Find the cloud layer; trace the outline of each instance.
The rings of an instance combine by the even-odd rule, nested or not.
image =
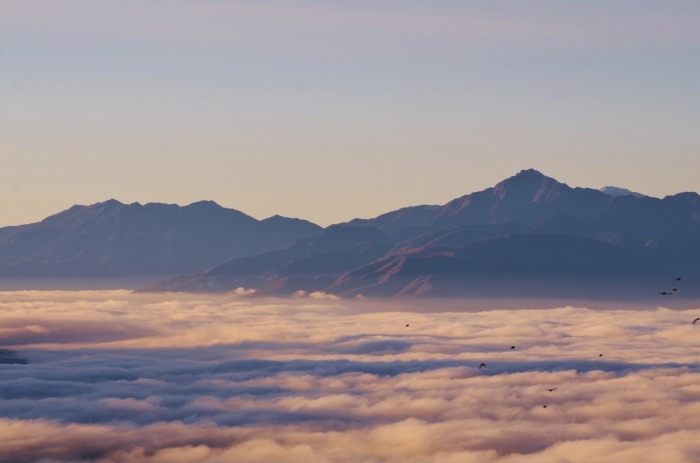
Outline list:
[[[700,327],[690,324],[700,310],[593,310],[577,306],[554,309],[465,311],[459,302],[427,302],[425,307],[397,303],[302,298],[291,300],[245,300],[234,295],[225,297],[132,295],[125,292],[0,292],[0,348],[13,350],[29,364],[0,364],[0,462],[202,463],[227,462],[541,462],[640,461],[688,462],[700,460]]]

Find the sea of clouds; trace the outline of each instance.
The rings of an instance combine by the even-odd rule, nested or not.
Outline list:
[[[0,348],[14,351],[26,364],[0,363],[0,462],[200,463],[257,462],[443,462],[467,463],[662,462],[700,462],[700,324],[692,325],[700,310],[618,310],[613,303],[606,311],[574,306],[550,309],[464,311],[459,301],[405,305],[401,302],[349,301],[306,295],[287,300],[250,299],[238,296],[136,295],[120,291],[93,292],[0,292]]]

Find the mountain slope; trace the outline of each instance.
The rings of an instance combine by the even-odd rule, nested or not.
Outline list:
[[[316,237],[302,239],[292,246],[286,249],[264,253],[256,256],[236,258],[224,262],[201,274],[176,277],[144,289],[146,291],[226,291],[241,287],[261,287],[280,279],[289,278],[330,276],[337,275],[382,257],[391,247],[393,242],[389,236],[373,228],[363,227],[331,226]]]
[[[494,295],[500,296],[590,293],[594,291],[616,292],[658,281],[670,280],[670,275],[662,269],[632,252],[588,238],[553,235],[513,235],[475,242],[458,248],[418,248],[396,255],[390,255],[341,276],[327,291],[347,296],[360,294],[376,296],[421,295],[441,296]]]
[[[354,219],[341,225],[355,226],[354,227],[364,226],[377,228],[385,233],[392,235],[403,229],[412,228],[419,228],[426,227],[435,216],[436,213],[440,210],[440,206],[432,205],[421,205],[402,208],[398,210],[389,212],[372,219]]]

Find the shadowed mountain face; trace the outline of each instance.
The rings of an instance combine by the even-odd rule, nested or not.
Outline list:
[[[6,277],[61,277],[161,275],[202,271],[228,258],[254,255],[274,249],[285,248],[302,238],[318,234],[323,229],[309,222],[277,216],[259,221],[236,210],[224,208],[211,201],[198,202],[182,207],[175,205],[154,203],[143,205],[137,203],[126,205],[114,200],[87,206],[75,206],[38,223],[0,229],[0,275]]]
[[[423,296],[496,295],[502,296],[525,295],[533,296],[552,295],[584,295],[591,291],[613,293],[634,288],[638,290],[653,281],[671,280],[671,276],[662,269],[634,253],[590,238],[553,235],[513,235],[472,242],[457,248],[431,247],[414,249],[385,257],[339,277],[327,291],[348,296],[358,295],[419,295]]]
[[[341,274],[380,258],[388,252],[393,242],[389,236],[374,228],[362,227],[332,226],[316,237],[303,239],[287,249],[262,254],[257,256],[232,259],[221,264],[202,274],[174,278],[147,289],[161,291],[224,291],[241,287],[253,287],[258,288],[272,284],[280,279],[301,278],[315,280]],[[333,282],[333,277],[328,282]]]

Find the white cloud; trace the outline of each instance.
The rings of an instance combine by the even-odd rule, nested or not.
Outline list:
[[[338,300],[342,299],[338,296],[321,291],[314,291],[316,292],[311,292],[308,296],[309,298],[319,300]]]
[[[240,296],[245,296],[255,294],[256,290],[251,288],[247,289],[242,287],[238,287],[233,291],[232,292],[233,295]]]

